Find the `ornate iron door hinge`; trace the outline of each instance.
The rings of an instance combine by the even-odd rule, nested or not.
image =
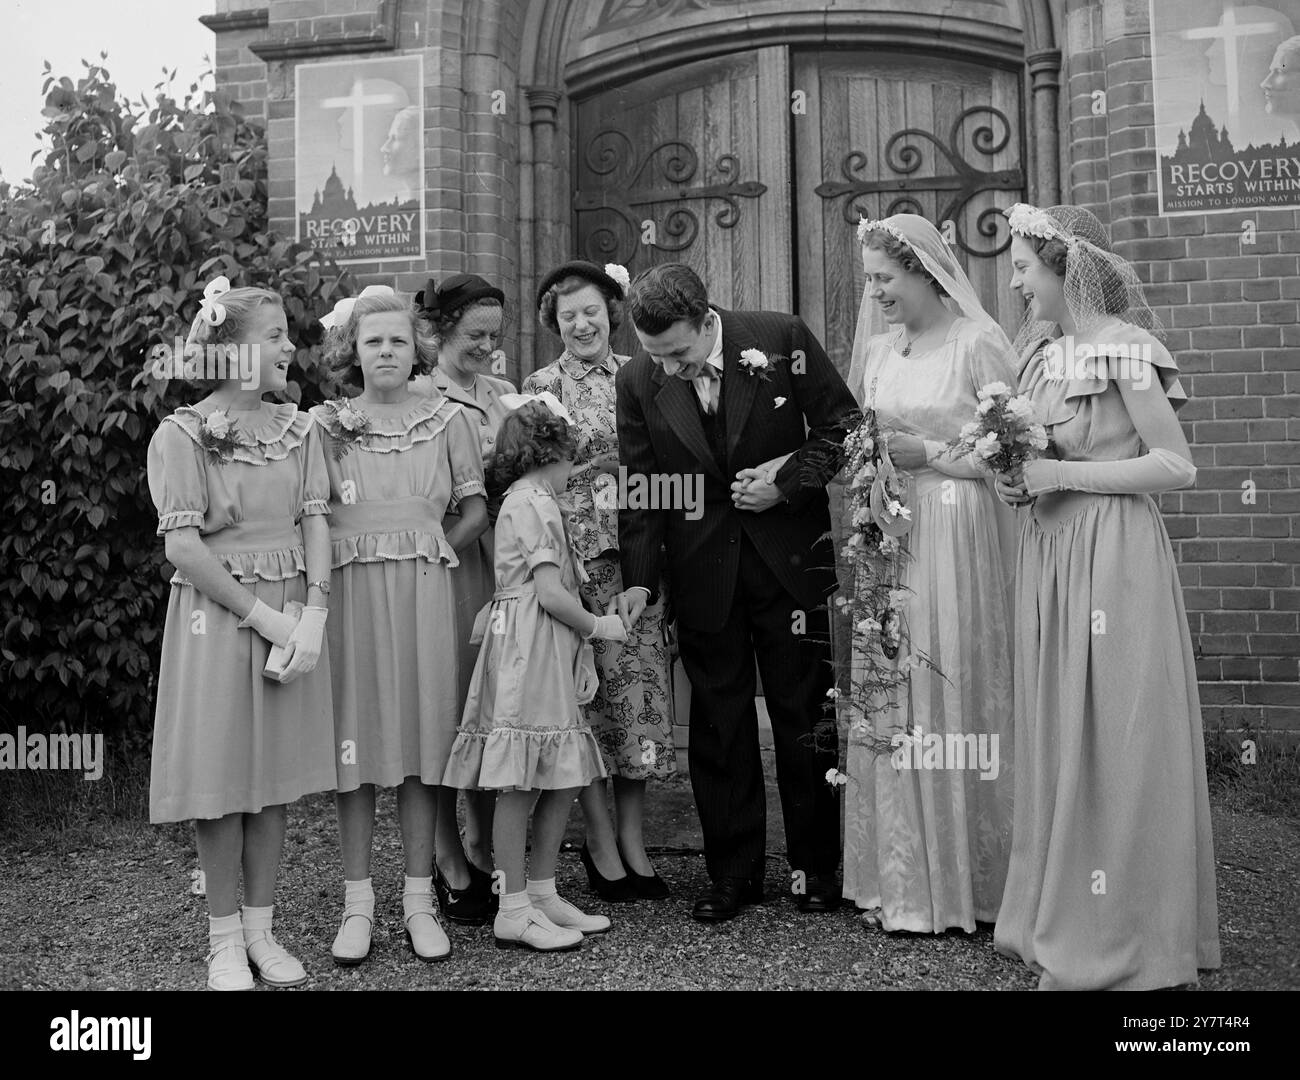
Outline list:
[[[991,123],[976,127],[971,140],[977,152],[990,157],[1005,148],[1011,137],[1011,124],[1003,113],[989,106],[976,106],[964,111],[952,125],[947,146],[931,133],[917,128],[907,128],[892,135],[885,146],[884,159],[886,166],[899,176],[872,181],[855,178],[868,162],[867,154],[854,149],[844,157],[841,168],[846,181],[824,181],[814,191],[825,200],[847,195],[843,218],[852,225],[864,211],[853,203],[858,194],[904,192],[889,202],[881,217],[906,212],[921,213],[923,208],[910,192],[951,192],[938,215],[937,224],[949,219],[954,222],[956,244],[970,255],[992,258],[1009,248],[1010,232],[999,246],[990,250],[977,250],[966,243],[957,215],[975,195],[988,190],[1023,192],[1025,181],[1022,169],[979,170],[962,158],[959,140],[961,125],[974,114],[985,113],[1002,126],[1000,139]],[[914,176],[923,161],[922,151],[912,144],[898,145],[913,138],[930,142],[954,170],[949,174],[924,177]],[[980,236],[991,239],[998,235],[1001,211],[990,207],[979,214],[975,227]]]
[[[633,142],[621,131],[605,128],[592,136],[583,152],[586,165],[595,176],[610,177],[604,188],[576,191],[573,204],[578,213],[614,214],[618,223],[595,228],[588,234],[586,255],[594,261],[630,262],[643,235],[642,215],[633,214],[632,209],[690,200],[721,200],[724,204],[713,218],[720,228],[733,229],[739,220],[739,198],[757,198],[766,192],[766,186],[756,181],[738,181],[739,162],[735,154],[720,155],[714,166],[721,179],[719,183],[689,186],[699,169],[699,155],[691,145],[680,140],[667,140],[656,145],[637,162]],[[654,228],[647,245],[672,253],[686,249],[694,242],[700,229],[698,216],[690,209],[678,206],[667,214],[661,226],[649,216]],[[667,150],[659,165],[664,185],[655,187],[653,164]]]

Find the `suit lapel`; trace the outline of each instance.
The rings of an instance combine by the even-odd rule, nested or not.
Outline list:
[[[479,413],[484,413],[485,409],[475,398],[472,394],[466,392],[458,385],[444,372],[435,368],[433,378],[435,384],[447,398],[466,406]]]
[[[666,421],[678,438],[699,460],[706,470],[719,479],[725,479],[715,459],[704,432],[697,403],[698,399],[693,385],[678,378],[666,376],[657,365],[652,380],[658,384],[655,401]]]
[[[726,449],[729,464],[742,434],[754,401],[760,376],[740,366],[740,356],[744,350],[756,347],[756,340],[733,312],[719,312],[722,321],[724,370],[723,375],[723,393],[725,397]]]

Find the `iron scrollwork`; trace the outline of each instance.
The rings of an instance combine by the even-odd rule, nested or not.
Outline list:
[[[740,166],[736,155],[722,154],[714,164],[719,183],[690,186],[699,169],[699,155],[691,145],[678,139],[660,142],[637,161],[632,141],[618,129],[603,129],[592,136],[584,151],[585,164],[594,175],[608,178],[600,189],[576,191],[573,204],[578,213],[605,215],[615,219],[590,230],[586,242],[587,256],[597,262],[610,261],[626,263],[633,259],[643,227],[639,216],[632,213],[633,207],[651,207],[670,202],[717,199],[724,204],[713,217],[718,228],[731,229],[739,222],[739,198],[757,198],[766,192],[766,186],[756,181],[739,181]],[[665,216],[662,226],[656,226],[652,247],[673,253],[690,247],[699,233],[700,221],[693,210],[677,206]],[[665,186],[654,186],[652,165],[658,161]]]
[[[972,256],[989,257],[999,255],[1010,246],[1009,232],[1001,244],[991,249],[977,250],[966,243],[957,215],[972,198],[984,191],[1022,192],[1026,183],[1022,169],[980,170],[965,160],[961,154],[960,137],[963,124],[974,114],[988,114],[991,121],[976,128],[970,138],[976,152],[990,157],[1007,147],[1013,129],[1006,115],[991,106],[975,106],[962,112],[953,123],[946,146],[931,132],[911,127],[892,134],[885,147],[884,163],[897,176],[870,181],[858,177],[869,161],[866,154],[858,150],[849,151],[840,165],[845,181],[825,181],[814,190],[825,200],[847,195],[843,218],[853,225],[860,215],[873,216],[855,203],[857,195],[900,193],[889,202],[880,217],[901,213],[922,213],[922,206],[911,192],[950,192],[937,217],[937,221],[953,220],[955,227],[955,241],[960,248]],[[951,167],[951,174],[916,177],[923,160],[923,153],[911,140],[928,141]],[[990,207],[979,214],[974,227],[980,236],[991,240],[999,234],[1000,210]],[[1001,137],[995,126],[1001,125]]]

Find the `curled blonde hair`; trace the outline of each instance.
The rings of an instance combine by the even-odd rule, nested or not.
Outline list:
[[[283,301],[278,294],[259,287],[233,287],[214,301],[225,309],[225,319],[217,326],[210,325],[199,313],[192,321],[186,341],[186,345],[197,345],[202,346],[237,342],[246,329],[256,310],[263,304],[272,304],[283,309]]]
[[[362,386],[363,380],[359,367],[356,347],[361,320],[369,314],[400,313],[409,317],[415,349],[415,362],[412,369],[413,376],[431,373],[438,355],[436,343],[421,327],[422,322],[409,297],[396,294],[358,296],[347,319],[337,326],[329,330],[325,342],[325,358],[331,370],[349,385]]]

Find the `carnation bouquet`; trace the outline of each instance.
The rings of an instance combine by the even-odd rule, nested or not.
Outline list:
[[[963,426],[959,435],[945,446],[945,452],[956,457],[970,455],[973,464],[981,470],[995,474],[1012,474],[1026,462],[1039,456],[1049,446],[1044,424],[1038,422],[1033,406],[1025,395],[1015,395],[1005,383],[998,381],[986,385],[977,391],[978,413],[975,419]]]
[[[325,426],[333,442],[333,452],[335,460],[339,460],[347,454],[354,445],[363,444],[371,429],[371,418],[355,405],[350,399],[329,400],[324,403],[327,412]]]
[[[235,450],[246,444],[239,434],[237,425],[224,410],[217,410],[208,415],[198,427],[198,442],[210,463],[220,466],[227,464],[233,459]]]

